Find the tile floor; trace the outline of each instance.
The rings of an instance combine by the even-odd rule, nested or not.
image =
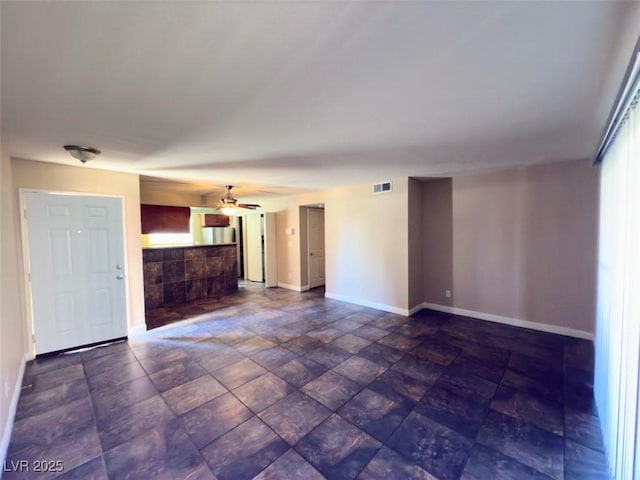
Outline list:
[[[593,351],[590,342],[429,311],[408,318],[323,298],[322,292],[299,293],[247,285],[207,310],[206,301],[181,308],[200,316],[148,332],[146,336],[78,353],[40,359],[28,365],[4,471],[21,460],[29,460],[30,472],[5,471],[3,478],[120,479],[356,479],[607,479],[592,392]],[[63,472],[33,472],[34,460],[61,461]]]

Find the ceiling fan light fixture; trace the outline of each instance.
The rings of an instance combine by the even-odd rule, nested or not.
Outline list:
[[[237,200],[231,194],[232,185],[226,185],[227,192],[221,200],[222,205],[220,209],[224,215],[231,216],[235,215],[237,211]]]
[[[220,209],[224,215],[229,216],[233,216],[237,213],[237,208],[233,205],[228,204],[224,206]]]
[[[81,146],[75,145],[65,145],[63,148],[72,156],[77,159],[80,160],[83,165],[88,161],[95,159],[102,151],[92,147]]]
[[[226,191],[225,195],[222,197],[216,207],[219,210],[226,216],[233,216],[237,214],[239,208],[254,210],[261,207],[257,204],[239,203],[238,204],[238,200],[231,195],[231,190],[233,187],[233,185],[225,185]]]

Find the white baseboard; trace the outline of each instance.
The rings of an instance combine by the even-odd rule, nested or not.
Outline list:
[[[421,306],[423,308],[470,317],[513,326],[531,329],[556,334],[574,337],[593,341],[595,337],[593,333],[565,327],[535,322],[487,313],[463,309],[461,308],[424,302]]]
[[[277,286],[281,288],[283,288],[295,291],[302,292],[310,290],[308,285],[297,286],[280,282],[278,282]]]
[[[407,309],[385,304],[378,303],[346,296],[331,293],[327,292],[324,297],[332,299],[362,306],[379,310],[397,314],[405,316],[409,316],[411,312]]]
[[[23,357],[16,380],[10,404],[5,427],[4,427],[2,439],[0,445],[0,461],[4,465],[12,433],[14,421],[18,403],[22,388],[22,384],[26,365],[27,356],[26,353]]]
[[[143,335],[147,332],[147,328],[146,324],[141,324],[143,325],[136,325],[130,328],[128,332],[128,336],[130,337],[134,337]]]

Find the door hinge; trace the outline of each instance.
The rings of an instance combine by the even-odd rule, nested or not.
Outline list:
[[[24,212],[24,219],[27,219],[28,218],[27,214],[27,210],[25,207]]]
[[[32,343],[34,343],[35,345],[36,339],[35,334],[32,334]]]

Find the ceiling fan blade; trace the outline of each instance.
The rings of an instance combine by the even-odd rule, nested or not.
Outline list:
[[[254,210],[261,207],[260,206],[259,204],[251,204],[243,203],[239,203],[236,205],[240,208],[242,208]]]

